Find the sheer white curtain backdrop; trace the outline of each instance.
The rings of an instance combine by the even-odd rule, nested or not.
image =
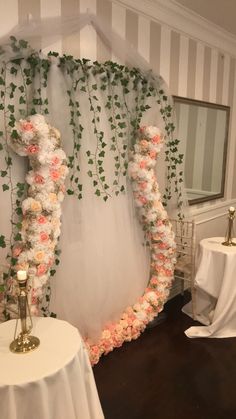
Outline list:
[[[136,217],[129,183],[127,186],[127,193],[112,198],[105,202],[96,196],[87,173],[89,169],[87,165],[86,150],[95,148],[93,128],[87,116],[89,112],[89,101],[82,95],[77,98],[83,111],[81,123],[85,129],[80,152],[81,160],[80,182],[83,186],[83,200],[78,200],[73,197],[66,196],[63,203],[62,232],[60,240],[61,258],[55,277],[51,280],[52,290],[50,309],[60,318],[68,321],[80,329],[81,334],[96,339],[105,325],[111,321],[118,320],[123,310],[129,305],[134,303],[143,292],[149,279],[149,251],[143,244],[143,233]],[[58,40],[61,36],[79,32],[86,24],[91,24],[107,47],[111,48],[120,61],[131,67],[138,67],[148,75],[150,66],[127,41],[123,39],[95,16],[88,13],[75,18],[46,18],[39,21],[30,21],[15,27],[0,41],[6,51],[0,58],[7,61],[13,56],[7,47],[9,36],[28,40],[33,49],[40,44],[43,51]],[[49,122],[61,131],[64,149],[67,154],[71,153],[73,139],[69,127],[69,112],[66,92],[67,87],[66,81],[57,65],[57,59],[52,58],[52,64],[49,75],[48,94],[50,107]],[[155,125],[164,130],[163,121],[156,105],[146,113],[142,123],[146,125]],[[103,104],[104,99],[98,90],[97,96],[103,110],[101,116],[102,126],[109,149],[110,130]],[[157,179],[163,192],[165,184],[165,155],[163,151],[157,165]],[[14,165],[17,160],[16,181],[23,180],[22,166],[26,167],[26,162],[14,155]],[[114,165],[114,155],[107,153],[106,162],[106,174],[110,174]],[[176,210],[176,199],[173,198],[170,208]],[[159,83],[168,92],[165,82],[160,78]],[[0,223],[10,223],[7,214]],[[6,203],[1,201],[0,205],[6,211]]]

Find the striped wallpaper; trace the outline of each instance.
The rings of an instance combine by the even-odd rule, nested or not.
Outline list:
[[[224,52],[187,36],[149,17],[127,8],[120,4],[118,0],[113,1],[107,0],[9,0],[0,0],[0,36],[5,33],[18,22],[22,22],[30,15],[36,18],[50,16],[62,16],[77,15],[88,10],[98,15],[100,19],[105,21],[124,38],[128,40],[151,65],[154,71],[160,73],[169,85],[172,94],[231,106],[231,119],[229,151],[228,155],[226,181],[226,199],[236,197],[235,135],[236,129],[236,117],[232,118],[236,109],[236,96],[234,91],[235,77],[235,58]],[[86,27],[78,34],[60,40],[50,48],[56,50],[61,53],[65,52],[82,57],[101,60],[116,59],[113,52],[104,47],[101,41],[91,27]]]

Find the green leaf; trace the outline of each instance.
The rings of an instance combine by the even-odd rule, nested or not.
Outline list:
[[[108,196],[104,196],[103,199],[106,203],[106,200],[107,202]]]
[[[89,177],[92,177],[93,176],[92,171],[88,171],[87,173]]]
[[[26,102],[24,97],[22,96],[20,96],[19,100],[19,104],[25,104]]]
[[[89,157],[91,153],[89,150],[87,151],[86,152],[87,156]]]
[[[55,275],[56,271],[55,269],[51,269],[50,271],[50,275],[53,276]]]
[[[14,105],[10,105],[9,103],[8,108],[8,110],[12,113],[14,113],[14,108],[15,110]]]
[[[19,46],[22,48],[27,48],[28,44],[28,42],[22,39],[20,39],[19,42]]]
[[[69,195],[73,195],[74,193],[74,191],[70,189],[67,189],[67,194]]]
[[[97,189],[95,193],[97,196],[100,196],[101,194],[100,190]]]
[[[7,175],[7,171],[2,171],[4,170],[0,171],[1,175],[1,177],[5,177]]]
[[[94,163],[92,159],[89,159],[88,162],[88,164],[93,164]]]
[[[5,236],[1,235],[0,236],[0,247],[5,248],[6,246],[5,240]]]
[[[15,139],[19,139],[20,137],[17,131],[16,130],[12,130],[11,135],[12,138]]]
[[[9,190],[10,189],[9,186],[10,185],[4,184],[2,186],[3,191]]]
[[[21,241],[22,239],[21,235],[22,234],[18,233],[14,236],[14,240],[17,241]]]
[[[15,211],[17,214],[18,215],[22,215],[22,209],[19,207],[15,209]]]

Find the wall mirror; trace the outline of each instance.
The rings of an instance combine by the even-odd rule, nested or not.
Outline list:
[[[179,147],[180,151],[185,156],[184,161],[185,185],[188,199],[190,205],[199,203],[214,199],[220,198],[224,196],[224,189],[226,165],[226,159],[228,135],[230,108],[226,106],[174,96],[178,137],[180,141]]]

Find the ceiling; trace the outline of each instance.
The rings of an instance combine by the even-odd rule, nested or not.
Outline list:
[[[175,3],[178,3],[183,6],[198,14],[204,18],[210,21],[235,35],[236,35],[236,0],[175,0]]]

